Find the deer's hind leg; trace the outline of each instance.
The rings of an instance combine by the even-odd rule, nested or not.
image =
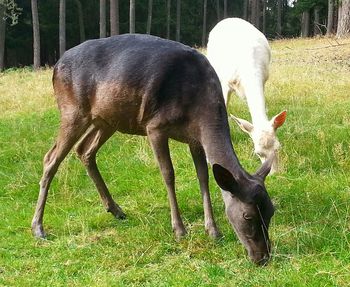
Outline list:
[[[77,146],[76,151],[80,159],[85,166],[87,170],[89,176],[93,181],[98,191],[103,204],[107,211],[112,213],[115,217],[121,219],[125,218],[125,214],[117,203],[113,199],[109,192],[107,187],[100,173],[96,163],[96,156],[97,152],[102,145],[115,133],[115,129],[103,122],[99,121],[93,125],[91,129],[87,132]]]
[[[72,148],[86,130],[90,124],[89,118],[81,116],[82,115],[78,113],[64,115],[61,119],[61,123],[58,135],[55,143],[45,156],[43,162],[43,175],[40,182],[40,189],[35,212],[32,221],[32,232],[35,237],[44,238],[45,234],[43,226],[43,220],[44,210],[51,181],[56,173],[60,164]]]

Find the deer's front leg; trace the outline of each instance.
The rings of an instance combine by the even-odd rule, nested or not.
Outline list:
[[[195,166],[200,187],[203,202],[204,216],[204,223],[206,232],[214,239],[221,237],[221,233],[217,227],[214,219],[212,207],[209,190],[208,181],[208,168],[204,151],[202,147],[198,145],[194,146],[195,145],[190,145],[190,149]]]
[[[148,137],[152,146],[154,153],[159,165],[160,169],[162,175],[167,189],[169,202],[171,211],[171,217],[172,227],[174,232],[177,239],[179,239],[187,233],[181,218],[177,202],[175,191],[175,179],[173,166],[171,160],[169,148],[168,143],[168,137],[164,135],[158,130],[147,129]]]

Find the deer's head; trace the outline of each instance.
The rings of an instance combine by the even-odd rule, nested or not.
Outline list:
[[[231,172],[220,165],[216,164],[213,165],[213,171],[216,181],[222,190],[222,193],[226,209],[226,214],[241,243],[245,246],[249,256],[253,262],[259,265],[265,265],[270,257],[270,248],[271,248],[268,231],[270,221],[274,213],[274,208],[269,196],[264,185],[264,181],[271,168],[272,158],[269,158],[256,173],[248,178],[240,179],[235,179]]]
[[[283,111],[275,116],[269,121],[258,126],[255,126],[248,121],[243,119],[238,118],[232,115],[231,117],[239,126],[243,131],[249,134],[253,141],[254,145],[254,152],[257,154],[263,164],[268,158],[274,157],[271,168],[271,173],[275,173],[278,169],[278,151],[280,147],[280,144],[277,138],[276,133],[277,129],[282,126],[286,119],[287,112]]]

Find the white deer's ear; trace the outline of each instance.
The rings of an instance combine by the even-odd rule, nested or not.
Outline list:
[[[236,117],[231,114],[230,113],[230,118],[234,120],[243,131],[249,134],[252,132],[254,127],[253,126],[251,123],[243,119],[238,118]]]
[[[286,109],[285,111],[283,111],[277,115],[272,118],[270,122],[271,122],[272,127],[276,130],[278,128],[283,125],[286,119],[287,113]]]

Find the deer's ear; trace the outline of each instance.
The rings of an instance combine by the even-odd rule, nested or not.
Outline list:
[[[230,171],[229,171],[220,165],[218,164],[214,164],[213,167],[213,171],[214,177],[217,183],[221,189],[230,192],[234,195],[240,198],[241,196],[241,192],[238,185],[237,181],[234,178]]]
[[[271,121],[272,126],[275,130],[284,124],[284,123],[286,119],[287,113],[286,109],[285,111],[283,111],[277,115],[272,118]]]
[[[274,156],[270,156],[262,165],[254,175],[260,178],[264,181],[267,175],[270,173],[274,158]]]
[[[238,118],[236,117],[231,114],[230,113],[230,118],[234,120],[243,131],[249,134],[252,132],[254,127],[253,126],[251,123],[243,119]]]

